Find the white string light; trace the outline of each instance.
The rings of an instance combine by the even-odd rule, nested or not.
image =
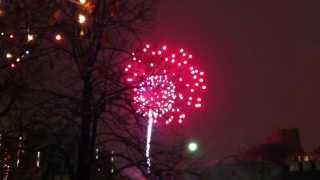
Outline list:
[[[37,153],[36,166],[38,169],[40,167],[40,163],[41,153],[39,150]]]

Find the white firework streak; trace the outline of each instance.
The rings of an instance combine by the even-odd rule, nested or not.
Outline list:
[[[148,119],[147,136],[146,147],[146,151],[145,153],[147,161],[148,169],[147,169],[149,174],[151,171],[150,172],[151,162],[150,153],[151,145],[152,133],[154,120],[156,117],[156,113],[154,111],[150,110],[149,109],[148,115]]]

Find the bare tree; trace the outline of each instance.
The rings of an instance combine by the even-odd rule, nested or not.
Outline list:
[[[85,1],[65,0],[1,0],[0,28],[1,38],[0,44],[2,61],[0,67],[6,73],[12,74],[18,94],[11,94],[11,97],[16,97],[20,92],[21,96],[14,104],[10,101],[1,113],[6,115],[5,129],[17,129],[14,123],[7,121],[14,119],[19,125],[21,132],[32,126],[46,127],[49,133],[55,135],[43,139],[43,144],[50,144],[58,142],[61,144],[78,142],[76,150],[77,157],[68,157],[75,160],[74,164],[78,166],[69,171],[76,170],[71,176],[76,179],[90,180],[98,130],[98,120],[108,121],[115,116],[110,116],[116,109],[121,115],[123,109],[129,109],[126,92],[128,88],[121,83],[121,60],[132,55],[128,51],[137,41],[140,31],[144,29],[146,24],[150,19],[154,2],[150,0],[89,0]],[[68,151],[64,148],[61,152]],[[7,114],[9,108],[11,112]]]

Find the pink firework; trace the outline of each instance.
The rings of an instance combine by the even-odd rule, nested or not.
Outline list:
[[[161,122],[168,124],[175,122],[182,123],[186,116],[186,114],[196,108],[201,108],[202,106],[203,96],[207,88],[205,78],[205,73],[192,63],[193,56],[183,49],[179,49],[178,52],[170,52],[166,45],[154,50],[148,43],[141,51],[132,53],[132,59],[125,65],[126,81],[135,87],[133,90],[133,100],[137,108],[137,112],[147,116],[149,111],[152,111],[154,118],[154,123]]]
[[[125,67],[125,81],[134,87],[132,92],[133,96],[133,100],[138,112],[148,117],[148,125],[146,137],[146,155],[148,167],[148,172],[150,172],[151,162],[150,153],[153,124],[159,121],[169,124],[175,121],[182,123],[186,116],[186,112],[190,112],[193,108],[201,108],[203,99],[202,96],[207,88],[204,78],[205,73],[190,62],[193,58],[192,54],[187,53],[184,49],[180,49],[178,53],[173,52],[169,52],[168,48],[164,45],[159,49],[152,49],[148,43],[141,52],[132,53],[132,58]]]

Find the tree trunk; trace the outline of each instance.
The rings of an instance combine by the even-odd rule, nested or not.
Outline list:
[[[76,174],[77,180],[90,180],[91,170],[91,163],[90,165],[91,159],[90,146],[91,144],[90,139],[90,134],[93,114],[92,107],[92,102],[91,102],[93,97],[92,92],[92,85],[90,81],[90,77],[91,77],[90,73],[87,73],[86,77],[84,79],[83,92],[81,112],[81,129],[79,142],[78,165],[77,172]]]

